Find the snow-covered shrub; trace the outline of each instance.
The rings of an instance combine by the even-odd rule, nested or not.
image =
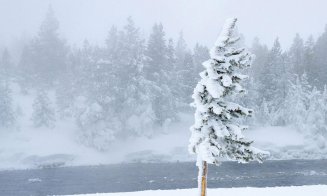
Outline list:
[[[0,128],[3,127],[8,127],[12,126],[15,122],[15,116],[12,105],[12,97],[11,92],[8,85],[6,85],[2,82],[0,80]]]
[[[110,119],[105,113],[102,107],[98,103],[94,103],[89,106],[84,108],[84,110],[77,117],[77,122],[80,134],[80,139],[82,143],[88,146],[93,147],[99,150],[103,151],[108,149],[110,145],[116,138],[116,134],[120,127],[119,122],[113,118]]]
[[[47,94],[43,89],[39,89],[33,103],[33,107],[32,120],[34,127],[39,128],[41,127],[54,128],[55,124],[55,111]]]

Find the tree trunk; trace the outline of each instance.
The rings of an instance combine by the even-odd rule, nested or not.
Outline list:
[[[206,195],[207,189],[206,191],[207,187],[207,177],[208,169],[208,165],[206,161],[202,161],[201,166],[199,168],[199,177],[200,179],[201,177],[201,182],[199,178],[199,181],[200,195],[201,196],[206,196],[207,194]]]

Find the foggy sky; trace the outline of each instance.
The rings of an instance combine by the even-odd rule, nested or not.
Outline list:
[[[9,45],[15,40],[19,39],[23,36],[30,37],[36,33],[44,17],[50,3],[51,4],[60,23],[60,31],[62,36],[72,44],[76,43],[79,44],[86,38],[92,42],[99,44],[103,43],[109,29],[113,25],[121,26],[124,25],[128,16],[132,16],[137,26],[141,27],[142,33],[146,36],[148,35],[154,22],[162,22],[168,37],[177,38],[180,31],[183,30],[185,39],[191,44],[198,42],[211,46],[214,42],[225,19],[234,16],[239,18],[239,30],[245,37],[248,44],[252,42],[252,40],[255,36],[259,37],[262,42],[271,45],[276,36],[279,36],[282,45],[288,47],[293,39],[296,32],[305,38],[311,34],[316,38],[321,33],[322,33],[327,22],[327,15],[326,8],[327,4],[325,0],[0,0],[0,46]]]

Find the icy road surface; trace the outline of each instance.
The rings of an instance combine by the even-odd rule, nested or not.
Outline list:
[[[125,192],[162,189],[180,189],[195,188],[197,184],[197,169],[194,163],[135,163],[128,164],[97,166],[70,167],[60,168],[51,168],[28,170],[0,171],[0,196],[32,196],[61,195],[104,192]],[[244,164],[239,164],[232,162],[225,162],[219,167],[213,166],[209,166],[208,187],[212,188],[245,187],[245,186],[258,187],[291,186],[304,185],[327,184],[327,160],[289,160],[285,161],[268,161],[262,164],[256,163]]]

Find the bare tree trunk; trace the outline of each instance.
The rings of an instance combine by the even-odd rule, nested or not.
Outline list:
[[[202,196],[206,196],[207,194],[206,195],[207,189],[207,177],[208,169],[208,165],[206,161],[202,161],[201,166],[199,166],[199,181],[200,195]]]

